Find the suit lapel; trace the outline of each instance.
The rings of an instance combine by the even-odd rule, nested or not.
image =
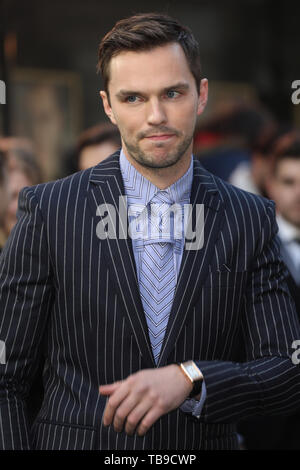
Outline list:
[[[166,332],[158,364],[159,367],[166,364],[168,357],[178,338],[184,325],[188,322],[193,310],[192,308],[195,304],[201,292],[201,287],[207,276],[211,258],[214,252],[216,242],[220,234],[220,230],[224,219],[223,203],[220,197],[219,192],[214,182],[212,175],[205,170],[197,160],[194,160],[194,174],[191,195],[192,212],[195,216],[197,204],[204,204],[204,227],[197,227],[197,233],[204,228],[204,239],[203,248],[196,250],[188,250],[186,242],[182,259],[180,271],[172,307]]]
[[[119,197],[125,194],[123,182],[119,164],[119,151],[105,161],[93,168],[90,178],[90,189],[88,192],[88,197],[93,216],[96,217],[97,208],[104,202],[114,208],[116,217],[116,237],[102,240],[103,246],[103,252],[112,275],[112,279],[116,290],[119,294],[124,303],[128,320],[143,358],[143,362],[149,367],[154,367],[155,365],[149,338],[147,325],[139,292],[135,262],[131,241],[130,237],[123,238],[119,236],[120,232],[125,233],[128,229],[127,211],[125,220],[126,228],[122,222],[125,218],[119,217]],[[100,220],[97,216],[97,222]]]

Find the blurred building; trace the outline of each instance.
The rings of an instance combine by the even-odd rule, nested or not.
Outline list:
[[[0,0],[0,79],[7,83],[7,104],[0,106],[0,135],[28,136],[34,140],[37,150],[37,156],[47,178],[57,178],[63,170],[66,151],[74,145],[81,131],[107,119],[103,111],[99,96],[102,81],[96,73],[97,49],[100,39],[118,19],[136,12],[164,11],[178,18],[192,29],[199,42],[203,68],[203,75],[209,79],[211,92],[207,109],[200,120],[204,122],[214,108],[228,98],[228,93],[240,100],[256,99],[270,109],[279,121],[300,122],[300,110],[291,101],[293,80],[300,79],[297,57],[300,48],[299,17],[300,5],[288,0],[280,4],[266,0],[251,0],[224,2],[202,0],[172,1],[145,0],[141,3],[136,0],[116,1],[111,5],[103,5],[96,0],[72,0],[55,0],[51,2],[8,0]]]

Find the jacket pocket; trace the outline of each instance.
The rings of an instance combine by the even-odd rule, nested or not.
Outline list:
[[[203,288],[213,288],[217,287],[224,288],[234,288],[238,286],[246,284],[247,276],[247,271],[217,271],[213,272],[209,272]]]

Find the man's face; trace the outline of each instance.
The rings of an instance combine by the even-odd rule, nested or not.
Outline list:
[[[142,52],[125,51],[112,58],[110,62],[110,78],[108,86],[109,101],[106,92],[101,92],[105,111],[113,123],[118,126],[122,139],[123,148],[126,156],[133,160],[139,165],[150,168],[165,168],[174,165],[181,160],[190,158],[192,147],[192,141],[197,117],[204,109],[207,98],[207,80],[202,80],[199,95],[196,86],[195,80],[190,70],[184,53],[180,45],[176,43],[171,43],[166,45]]]
[[[276,203],[278,212],[288,221],[295,226],[300,228],[300,159],[287,158],[279,162],[276,171],[274,178],[271,184],[271,196]]]

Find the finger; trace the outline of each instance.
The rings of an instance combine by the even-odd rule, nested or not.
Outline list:
[[[153,404],[152,400],[148,399],[146,399],[142,401],[134,408],[133,408],[130,414],[129,413],[126,421],[125,430],[125,431],[128,435],[132,435],[134,432],[136,428],[143,418],[151,408]]]
[[[162,410],[157,407],[152,407],[144,417],[138,427],[137,432],[139,436],[144,436],[151,426],[162,416],[163,412]]]
[[[116,411],[114,416],[114,420],[113,422],[115,431],[118,432],[122,431],[124,426],[124,423],[128,416],[138,405],[138,403],[140,399],[138,395],[131,391],[126,398],[120,405]]]
[[[119,381],[112,384],[103,385],[99,386],[99,391],[101,395],[110,395],[116,391],[118,389],[122,382],[120,381]]]
[[[106,405],[105,410],[103,416],[103,422],[104,426],[110,425],[112,423],[116,410],[120,404],[126,397],[128,395],[129,391],[128,385],[124,382],[123,384],[119,386],[116,390],[110,397]]]

